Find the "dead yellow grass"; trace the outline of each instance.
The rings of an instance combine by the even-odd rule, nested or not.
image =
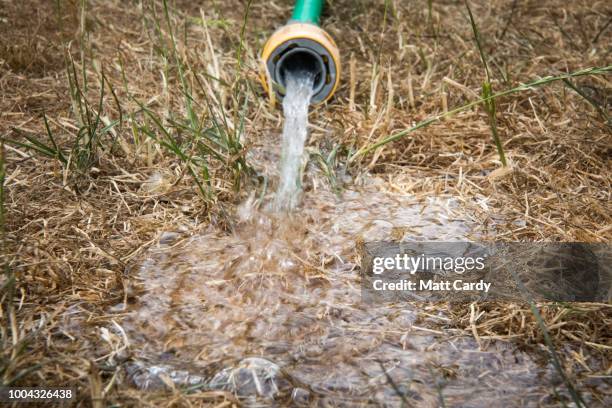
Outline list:
[[[19,377],[17,384],[73,385],[79,389],[78,403],[100,406],[111,404],[188,406],[235,402],[232,396],[220,393],[145,393],[125,386],[120,368],[102,365],[96,360],[109,352],[95,326],[118,315],[107,316],[108,307],[137,296],[132,275],[147,248],[166,230],[183,230],[192,235],[212,224],[231,228],[233,207],[251,191],[262,188],[257,179],[243,175],[243,190],[234,191],[232,174],[222,162],[211,163],[211,183],[217,195],[206,201],[200,196],[183,163],[133,127],[134,121],[143,122],[136,99],[164,117],[185,112],[175,63],[159,46],[170,41],[160,2],[88,1],[85,14],[76,1],[36,2],[28,7],[5,1],[0,9],[0,136],[21,141],[24,133],[46,138],[42,114],[46,114],[60,145],[68,148],[80,127],[71,107],[65,63],[68,52],[75,58],[80,78],[84,69],[89,75],[91,101],[98,96],[102,70],[116,92],[116,99],[107,91],[102,111],[107,120],[124,119],[105,139],[90,170],[82,174],[63,168],[59,162],[6,143],[6,261],[17,280],[12,307],[2,308],[3,382]],[[498,126],[511,166],[501,170],[484,111],[476,108],[420,130],[353,163],[347,170],[354,174],[367,170],[389,179],[389,189],[417,195],[454,194],[479,217],[484,235],[500,240],[609,242],[612,237],[610,195],[610,127],[587,101],[560,83],[498,100]],[[354,151],[438,113],[473,100],[479,94],[484,75],[463,5],[433,2],[433,12],[429,20],[426,2],[394,2],[383,25],[384,1],[339,1],[329,3],[324,19],[326,29],[337,39],[346,69],[341,88],[329,105],[316,108],[311,116],[313,127],[309,145],[325,153],[342,144],[341,152]],[[290,15],[290,2],[253,2],[240,51],[245,1],[199,2],[178,1],[170,3],[179,56],[188,62],[195,101],[207,95],[226,110],[233,126],[238,126],[245,95],[249,97],[245,113],[245,152],[269,139],[261,135],[279,132],[281,114],[269,106],[257,81],[257,53],[266,36]],[[472,5],[490,61],[494,90],[503,90],[535,78],[609,64],[611,5],[604,1],[478,2]],[[547,306],[541,312],[560,350],[565,370],[583,377],[610,376],[611,318],[610,305],[588,304],[569,309]],[[530,349],[542,344],[541,333],[528,308],[516,304],[453,309],[454,326],[483,343],[499,338]],[[578,79],[574,83],[609,113],[610,79],[602,76]],[[76,308],[87,311],[86,329],[78,339],[62,335],[62,314]],[[194,85],[195,74],[205,80],[204,91]],[[205,78],[219,75],[221,82]]]

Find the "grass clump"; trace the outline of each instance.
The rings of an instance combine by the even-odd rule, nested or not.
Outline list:
[[[48,142],[45,142],[43,138],[19,130],[15,128],[13,130],[27,140],[24,142],[10,138],[5,138],[6,142],[15,146],[21,147],[47,157],[55,159],[67,170],[73,171],[80,175],[84,175],[97,163],[99,150],[113,145],[113,140],[105,140],[120,122],[120,119],[105,122],[104,113],[105,90],[107,85],[119,107],[119,103],[113,88],[107,81],[102,72],[100,76],[100,92],[96,102],[92,103],[87,96],[87,71],[83,68],[83,83],[79,80],[75,63],[69,52],[66,59],[66,72],[69,88],[72,112],[79,127],[76,133],[68,145],[68,149],[60,147],[57,141],[57,137],[52,131],[46,114],[43,111],[42,118]]]
[[[183,162],[196,184],[203,198],[209,200],[214,198],[209,167],[211,159],[216,159],[231,169],[234,189],[238,192],[245,173],[248,177],[254,174],[252,168],[247,165],[241,140],[243,132],[248,97],[244,96],[243,109],[237,114],[239,123],[235,126],[230,126],[224,106],[214,101],[202,78],[195,74],[192,68],[179,57],[167,2],[163,0],[163,4],[165,21],[170,38],[171,50],[167,52],[162,41],[158,45],[168,65],[171,54],[177,71],[181,93],[183,97],[183,106],[186,116],[174,115],[167,120],[167,126],[161,117],[141,103],[137,102],[144,113],[153,123],[157,131],[161,133],[161,138],[145,121],[138,127],[141,131]],[[199,88],[204,99],[201,103],[195,99],[193,90],[186,79],[189,72],[193,81]],[[195,107],[208,113],[200,117],[196,113]],[[161,38],[160,21],[156,21],[157,30]],[[177,133],[184,142],[180,142],[172,133]],[[215,81],[220,81],[220,78],[210,78]]]
[[[236,92],[235,99],[242,105],[242,109],[236,109],[231,122],[224,105],[212,92],[219,87],[230,87],[222,78],[199,75],[179,54],[170,12],[167,2],[162,1],[163,15],[168,37],[166,42],[160,18],[153,3],[152,14],[155,33],[155,49],[162,58],[167,86],[174,70],[183,103],[180,111],[166,109],[162,114],[130,94],[122,59],[119,63],[124,90],[138,108],[127,111],[127,121],[132,129],[133,141],[138,150],[144,144],[140,135],[144,135],[182,163],[186,171],[192,178],[202,198],[207,202],[214,201],[216,193],[211,170],[212,161],[217,161],[230,171],[234,191],[240,191],[242,181],[256,174],[246,162],[244,148],[241,138],[245,130],[245,120],[249,100],[248,92]],[[88,97],[91,87],[85,60],[81,61],[82,68],[79,70],[71,54],[67,51],[66,68],[72,112],[78,125],[78,130],[66,148],[66,142],[60,145],[48,122],[46,114],[42,115],[48,141],[41,137],[14,129],[25,141],[5,137],[6,142],[58,161],[66,171],[84,175],[98,162],[100,151],[111,152],[115,145],[116,129],[124,123],[123,110],[115,89],[102,70],[98,71],[99,93],[94,104]],[[107,87],[116,106],[117,119],[111,120],[104,113]],[[82,2],[80,40],[86,44],[89,37],[84,27],[86,2]],[[242,38],[236,56],[242,55]],[[87,53],[82,49],[80,54],[83,59]],[[215,86],[211,87],[209,81],[215,81]]]

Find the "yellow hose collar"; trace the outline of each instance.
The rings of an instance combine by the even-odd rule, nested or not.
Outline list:
[[[330,99],[338,87],[341,73],[340,54],[337,46],[329,34],[317,25],[305,23],[290,23],[275,31],[265,44],[262,54],[261,82],[274,103],[276,95],[282,99],[283,95],[274,84],[280,82],[271,68],[280,57],[279,54],[296,46],[296,43],[307,44],[311,41],[326,64],[325,85],[319,95],[313,96],[313,104],[322,103]]]

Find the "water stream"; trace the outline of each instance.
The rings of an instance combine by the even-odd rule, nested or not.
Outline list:
[[[313,94],[313,75],[307,71],[292,71],[287,73],[286,86],[286,94],[283,100],[283,110],[285,119],[282,137],[282,152],[280,172],[280,182],[275,199],[275,208],[280,211],[294,209],[298,203],[301,187],[300,172],[305,143],[308,133],[308,112],[311,98]]]

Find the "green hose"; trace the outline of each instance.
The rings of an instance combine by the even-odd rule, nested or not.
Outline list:
[[[323,8],[324,0],[296,0],[294,11],[291,20],[292,22],[309,23],[319,25],[320,17]]]

